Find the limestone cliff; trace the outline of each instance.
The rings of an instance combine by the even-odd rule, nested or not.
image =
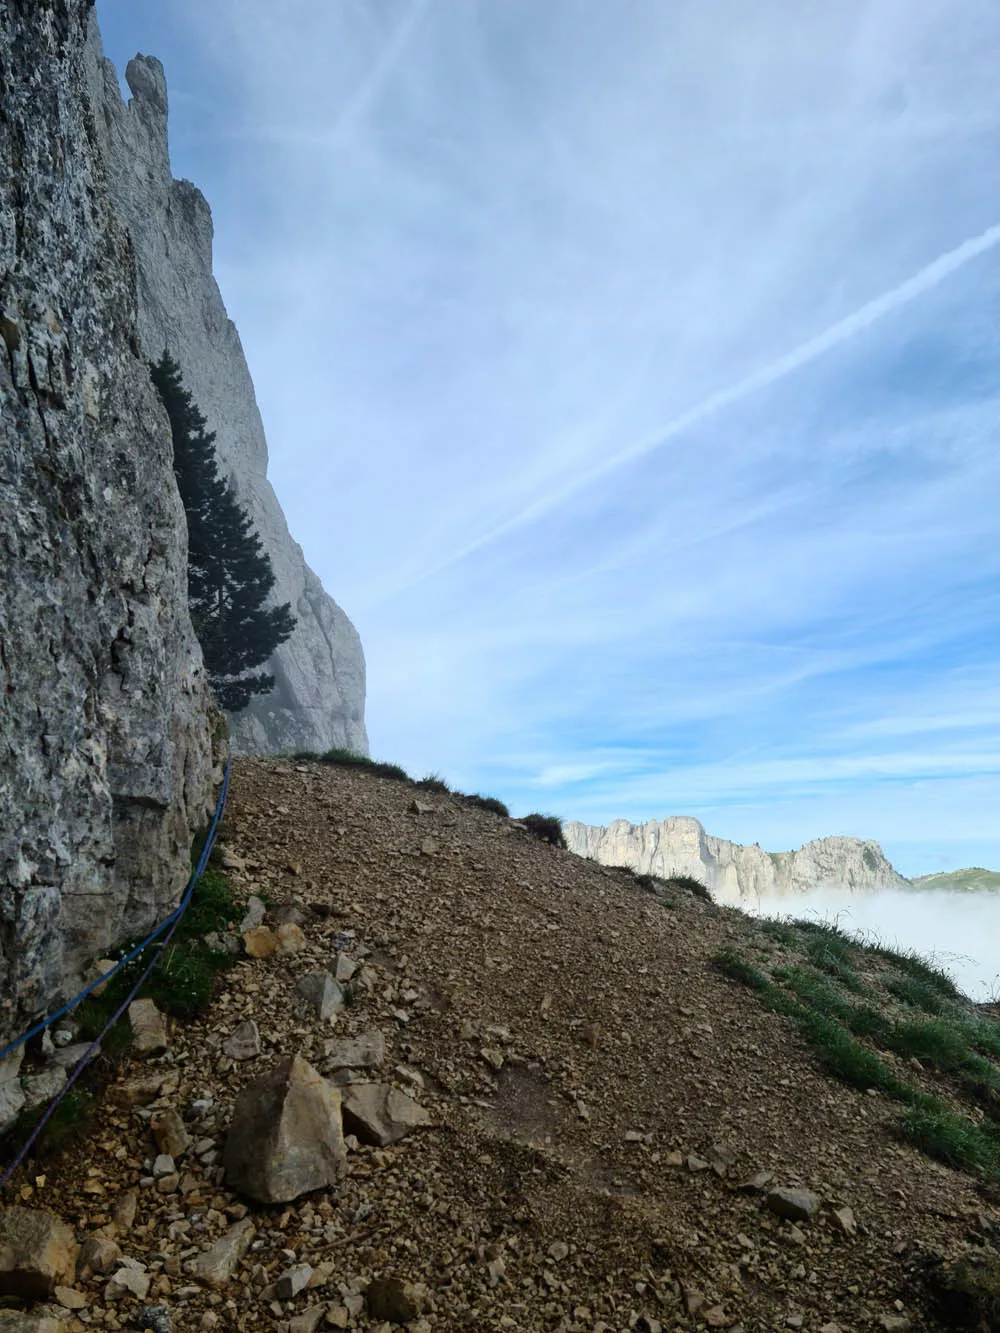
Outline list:
[[[563,826],[567,844],[571,851],[606,865],[627,866],[635,870],[665,878],[675,875],[691,875],[707,886],[718,901],[734,903],[801,894],[815,889],[831,888],[859,893],[911,887],[893,868],[876,842],[846,837],[828,837],[812,841],[795,851],[768,853],[755,844],[748,847],[709,835],[694,817],[671,817],[637,826],[618,819],[605,828],[569,821]]]
[[[85,0],[16,0],[0,7],[0,651],[0,1034],[9,1034],[74,982],[82,964],[119,938],[149,926],[175,904],[188,872],[191,837],[206,818],[212,797],[211,708],[200,652],[188,619],[186,599],[186,525],[173,477],[170,433],[139,346],[135,272],[131,244],[111,205],[92,113],[84,94],[84,54],[89,7]]]
[[[88,85],[113,200],[133,242],[139,273],[139,338],[145,356],[157,360],[166,346],[180,365],[186,386],[217,436],[216,445],[222,468],[257,528],[276,575],[275,599],[290,602],[298,624],[291,638],[277,650],[268,667],[276,678],[276,689],[230,720],[234,748],[251,753],[279,753],[297,749],[323,750],[338,746],[368,754],[364,717],[365,667],[359,636],[348,618],[326,593],[290,534],[276,495],[267,478],[267,445],[251,379],[235,325],[230,321],[212,271],[213,226],[209,206],[194,184],[172,178],[167,139],[167,89],[163,69],[157,59],[138,55],[125,69],[132,97],[124,103],[114,68],[103,56],[97,26],[92,22],[87,63]]]

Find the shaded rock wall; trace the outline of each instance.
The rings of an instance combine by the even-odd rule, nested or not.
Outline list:
[[[0,647],[0,1032],[8,1035],[74,983],[81,965],[115,940],[150,926],[174,905],[188,874],[190,841],[212,801],[211,704],[186,605],[186,524],[174,482],[169,427],[151,384],[139,343],[135,269],[130,241],[111,205],[93,119],[84,92],[84,54],[89,7],[85,0],[8,0],[0,9]]]
[[[139,337],[145,355],[157,360],[166,346],[180,365],[186,385],[217,436],[216,450],[241,504],[248,510],[274,566],[277,602],[290,602],[298,624],[291,638],[277,650],[268,668],[276,678],[276,689],[230,719],[233,748],[250,753],[280,753],[298,749],[324,750],[336,746],[369,753],[364,721],[365,665],[359,636],[344,612],[326,593],[293,539],[267,475],[267,445],[252,383],[237,330],[228,316],[212,271],[213,226],[209,205],[194,184],[172,178],[167,139],[168,92],[161,63],[143,55],[129,62],[125,75],[133,97],[124,103],[114,67],[103,57],[96,22],[92,24],[88,57],[88,84],[115,204],[133,240],[139,268]]]
[[[830,837],[812,841],[796,851],[768,853],[756,845],[747,847],[708,835],[698,820],[688,817],[673,817],[636,826],[624,820],[613,821],[607,828],[590,826],[574,821],[565,822],[564,832],[569,849],[606,865],[627,866],[637,871],[667,878],[673,875],[690,875],[704,883],[719,901],[739,904],[747,900],[796,895],[824,887],[863,893],[910,887],[909,882],[895,871],[876,842],[845,837]]]

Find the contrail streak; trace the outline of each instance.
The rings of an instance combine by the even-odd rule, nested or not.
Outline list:
[[[711,395],[678,416],[657,431],[600,462],[554,493],[550,492],[404,585],[398,592],[407,591],[519,527],[524,526],[565,503],[572,496],[626,464],[652,452],[686,430],[758,390],[767,387],[813,361],[937,285],[972,260],[1000,244],[1000,223],[937,258],[901,284],[876,298],[764,368]]]
[[[429,0],[416,0],[395,29],[364,80],[347,102],[339,114],[327,141],[343,140],[349,134],[366,113],[387,79],[403,54],[428,7]]]

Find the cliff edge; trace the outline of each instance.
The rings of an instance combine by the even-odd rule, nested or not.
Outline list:
[[[825,887],[859,893],[910,887],[910,883],[896,872],[876,842],[846,837],[829,837],[811,841],[796,851],[768,853],[755,844],[748,847],[709,835],[696,818],[677,816],[638,825],[615,819],[606,829],[567,820],[563,830],[569,850],[608,866],[624,866],[663,878],[688,874],[704,883],[718,901],[739,904],[749,899],[790,896]]]
[[[210,208],[200,191],[190,182],[172,178],[168,148],[168,96],[163,67],[157,59],[140,55],[128,63],[125,76],[133,97],[125,104],[113,64],[104,58],[96,18],[91,19],[86,62],[87,86],[113,203],[132,240],[138,272],[138,328],[142,353],[156,361],[166,347],[180,365],[185,384],[214,432],[221,471],[250,515],[276,573],[275,602],[289,602],[298,624],[291,638],[277,650],[266,668],[275,676],[275,689],[229,720],[233,749],[247,753],[270,754],[341,747],[368,754],[364,721],[365,665],[359,635],[345,613],[327,594],[292,537],[267,474],[267,444],[250,374],[236,327],[229,318],[212,271],[213,228]]]
[[[135,272],[129,240],[112,207],[91,110],[83,93],[87,5],[78,0],[0,7],[0,507],[0,1031],[8,1036],[73,986],[84,963],[124,937],[146,929],[173,907],[188,876],[190,845],[211,804],[213,707],[186,605],[186,523],[173,477],[171,435],[139,346]]]

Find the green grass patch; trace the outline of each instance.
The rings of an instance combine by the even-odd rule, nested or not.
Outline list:
[[[538,839],[556,847],[565,849],[566,845],[561,818],[553,815],[548,815],[535,812],[522,817],[521,822],[525,824],[529,832]]]
[[[931,1015],[938,1015],[944,1010],[946,1002],[938,989],[913,976],[907,975],[888,980],[885,984],[887,990],[898,999],[912,1008],[918,1008]]]
[[[865,953],[882,959],[890,963],[901,973],[920,982],[946,1000],[961,1000],[961,993],[953,980],[941,969],[924,959],[914,950],[894,950],[876,941],[860,941],[859,946]]]
[[[460,797],[463,804],[487,811],[502,818],[509,818],[509,808],[497,798],[478,794],[471,794]]]
[[[318,756],[308,755],[321,763],[340,767],[359,768],[373,775],[396,781],[412,782],[410,775],[399,765],[373,760],[369,757],[344,748],[335,747]],[[304,752],[300,752],[298,756],[294,755],[292,757],[306,757]]]
[[[800,942],[800,937],[794,926],[785,921],[770,919],[760,921],[760,928],[762,932],[786,947],[797,947]]]
[[[438,795],[446,795],[451,794],[451,789],[448,783],[438,774],[430,774],[415,782],[414,785],[420,789]]]
[[[50,1156],[90,1132],[93,1127],[95,1098],[92,1094],[75,1086],[65,1095],[49,1118],[42,1133],[29,1154],[32,1159]],[[28,1111],[22,1111],[3,1137],[5,1154],[16,1155],[28,1140],[47,1109],[47,1102]]]
[[[713,960],[717,968],[727,976],[742,983],[752,990],[763,994],[773,989],[773,984],[765,973],[733,948],[727,947],[718,952]]]
[[[964,1117],[944,1107],[937,1109],[917,1107],[905,1113],[899,1125],[900,1136],[932,1158],[970,1174],[989,1177],[1000,1175],[1000,1141],[992,1127],[976,1125]]]
[[[835,1077],[858,1089],[876,1088],[904,1104],[907,1109],[899,1122],[899,1136],[935,1159],[976,1176],[1000,1177],[1000,1068],[975,1048],[976,1037],[991,1055],[1000,1041],[997,1025],[973,1015],[964,1015],[956,1002],[940,1014],[894,1022],[891,1014],[871,1003],[859,1004],[844,989],[843,979],[808,964],[778,966],[770,973],[731,947],[716,955],[715,964],[727,975],[752,989],[765,1006],[792,1019],[825,1069]],[[879,1052],[890,1051],[904,1059],[914,1058],[941,1080],[952,1096],[983,1107],[991,1118],[980,1124],[901,1077]],[[843,961],[851,944],[835,929],[805,923],[806,957]],[[830,948],[826,957],[810,951],[808,944],[818,942]],[[913,969],[906,977],[923,987],[930,984]],[[913,1012],[909,996],[924,993],[906,985],[904,1001]],[[899,988],[886,982],[886,992],[895,996]]]
[[[712,902],[711,893],[707,886],[693,876],[685,875],[670,875],[668,881],[671,885],[679,886],[703,901]]]
[[[194,888],[191,901],[176,930],[138,994],[151,998],[160,1010],[175,1017],[189,1018],[205,1010],[212,996],[217,974],[232,962],[229,954],[209,948],[203,936],[226,931],[241,912],[232,898],[226,876],[210,863]],[[107,984],[101,995],[91,994],[72,1012],[82,1040],[94,1040],[126,997],[149,962],[160,941],[156,941],[120,970]],[[126,1014],[104,1038],[101,1053],[113,1056],[128,1047],[131,1035]],[[111,956],[116,959],[128,955],[139,940],[124,943]]]

